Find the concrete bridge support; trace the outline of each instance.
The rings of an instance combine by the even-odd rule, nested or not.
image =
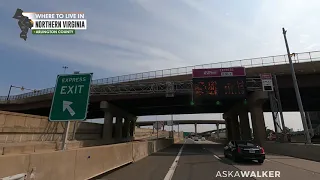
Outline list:
[[[241,139],[244,140],[250,140],[252,139],[251,134],[250,124],[249,119],[248,112],[245,110],[241,111],[240,111],[239,115],[240,121],[240,125]]]
[[[115,134],[115,138],[118,139],[122,139],[122,135],[123,121],[123,117],[119,116],[117,116],[116,119]]]
[[[231,119],[231,123],[232,135],[232,139],[235,140],[239,140],[241,139],[240,134],[240,129],[238,115],[236,114],[232,114]]]
[[[133,139],[135,127],[136,117],[105,101],[101,101],[103,102],[100,102],[100,107],[104,112],[105,113],[104,118],[103,135],[103,139],[108,143],[112,142],[113,138],[120,141],[125,140],[129,140]],[[116,117],[115,131],[113,134],[113,117]],[[114,137],[111,136],[114,134]],[[124,118],[124,123],[123,121]]]
[[[225,113],[224,115],[223,113],[223,118],[224,118],[226,122],[227,136],[228,140],[240,140],[240,133],[238,115],[235,113]]]
[[[113,115],[107,110],[105,110],[104,114],[104,118],[103,133],[102,138],[106,141],[108,142],[112,140],[112,135],[113,131],[112,133],[113,127]]]
[[[197,123],[194,124],[195,128],[195,134],[197,137]]]
[[[268,94],[265,92],[254,92],[249,99],[249,107],[251,115],[252,124],[254,137],[254,141],[259,144],[262,145],[266,140],[266,130],[264,118],[263,109],[263,104],[268,98]]]
[[[217,132],[216,130],[217,138],[218,139],[220,139],[220,134],[219,123],[216,124],[216,128]]]
[[[228,133],[228,139],[234,139],[238,140],[241,139],[246,140],[251,139],[251,133],[248,114],[248,108],[250,110],[254,137],[254,141],[261,145],[265,142],[266,138],[266,131],[264,119],[263,108],[262,109],[263,103],[268,99],[268,95],[266,92],[258,91],[250,94],[250,96],[248,99],[248,105],[241,103],[235,104],[233,108],[228,111],[228,112],[223,114],[223,116],[226,121],[226,126]],[[240,126],[239,128],[238,114],[240,118]]]
[[[124,122],[122,134],[123,136],[121,137],[125,138],[128,138],[130,133],[129,134],[130,126],[130,118],[129,117],[125,117],[124,120]]]
[[[129,134],[131,139],[133,139],[135,132],[135,125],[137,118],[138,117],[133,116],[135,117],[131,117],[129,118],[130,120],[130,125],[129,130],[130,128],[129,133],[131,134]]]
[[[231,118],[230,118],[224,114],[223,113],[223,117],[225,120],[226,130],[226,134],[228,141],[232,140],[233,136],[232,131],[232,127]]]

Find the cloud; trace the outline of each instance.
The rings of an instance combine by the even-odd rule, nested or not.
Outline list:
[[[288,36],[299,34],[301,40],[289,42],[298,44],[294,45],[295,52],[317,48],[310,45],[315,43],[313,39],[318,36],[315,30],[303,28],[303,23],[312,24],[314,18],[309,18],[311,22],[305,22],[298,14],[294,8],[299,7],[300,15],[316,9],[315,5],[320,3],[313,1],[309,3],[288,3],[263,1],[254,8],[244,7],[251,4],[240,3],[232,4],[213,1],[194,1],[190,0],[168,1],[133,0],[127,1],[109,1],[92,3],[92,9],[86,7],[85,1],[80,1],[75,4],[59,0],[54,3],[39,3],[39,7],[53,11],[84,11],[88,19],[88,30],[77,33],[74,37],[43,37],[30,36],[28,42],[22,43],[20,39],[12,40],[18,31],[17,27],[5,26],[0,32],[8,35],[1,38],[1,44],[14,47],[25,48],[31,51],[55,58],[60,61],[66,61],[103,69],[117,73],[129,73],[191,65],[237,59],[280,54],[285,53],[281,31],[282,24],[293,29],[289,29]],[[309,38],[300,33],[308,34]],[[304,30],[299,33],[299,27]],[[246,8],[242,10],[236,6]],[[226,11],[230,16],[226,17]],[[290,7],[283,9],[286,5]],[[16,32],[12,33],[14,27]]]
[[[308,51],[311,51],[315,49],[319,49],[320,45],[320,44],[314,43],[316,44],[312,44],[304,48]]]
[[[288,30],[287,35],[291,51],[297,52],[318,50],[319,28],[320,4],[319,0],[309,0],[307,4],[304,0],[294,1],[290,0],[276,1],[223,1],[203,0],[199,1],[189,0],[134,0],[92,1],[89,6],[86,0],[74,0],[66,1],[62,0],[48,1],[28,0],[30,1],[8,1],[0,3],[0,15],[9,18],[4,20],[6,25],[0,29],[0,46],[11,47],[17,54],[21,48],[37,54],[41,54],[61,62],[78,64],[97,69],[102,69],[108,74],[120,75],[160,69],[174,68],[174,67],[209,63],[282,54],[286,53],[283,39],[282,26]],[[18,37],[20,31],[15,21],[11,18],[16,7],[21,8],[26,11],[49,11],[54,12],[81,11],[85,12],[88,22],[88,30],[79,32],[73,36],[30,36],[26,43]],[[38,62],[46,63],[47,59],[43,58]]]

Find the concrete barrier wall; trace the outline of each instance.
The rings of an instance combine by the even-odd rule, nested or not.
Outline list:
[[[133,161],[137,161],[143,158],[148,156],[153,150],[151,150],[151,144],[153,147],[153,143],[151,142],[146,141],[144,142],[134,142],[133,145]]]
[[[0,111],[0,143],[26,142],[35,141],[60,141],[65,128],[65,124],[61,122],[49,122],[48,117],[32,115],[2,111]],[[76,122],[75,131],[76,129],[76,139],[81,140],[85,140],[100,139],[102,131],[102,125],[100,124],[81,122]],[[74,122],[70,122],[69,138],[71,138],[74,131]]]
[[[18,174],[25,173],[30,177],[31,176],[38,180],[54,180],[58,179],[81,180],[88,179],[111,170],[129,163],[137,161],[151,154],[152,153],[167,147],[173,143],[172,140],[164,139],[159,139],[161,140],[139,142],[125,143],[111,145],[83,148],[71,150],[42,153],[38,153],[15,155],[8,155],[0,156],[0,178],[6,177]]]
[[[224,144],[228,143],[228,140],[226,139],[217,139],[214,137],[208,137],[208,139],[207,140],[219,143]]]
[[[263,146],[266,152],[269,153],[283,155],[288,156],[316,161],[320,162],[320,145],[307,145],[303,144],[287,143],[267,142],[265,142]]]
[[[177,143],[183,140],[184,139],[183,134],[183,132],[175,132],[174,135],[174,143]]]

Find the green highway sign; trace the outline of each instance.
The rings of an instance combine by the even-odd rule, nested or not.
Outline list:
[[[86,120],[90,93],[90,87],[92,78],[92,74],[76,74],[62,75],[58,75],[54,94],[53,98],[49,117],[49,121],[64,121],[77,120],[79,121]]]

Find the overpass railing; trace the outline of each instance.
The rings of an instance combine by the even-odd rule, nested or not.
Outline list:
[[[233,67],[240,66],[248,68],[255,67],[259,67],[276,65],[287,64],[289,63],[287,55],[276,55],[278,56],[273,56],[254,58],[237,60],[199,65],[183,67],[168,69],[145,72],[133,74],[119,76],[100,79],[93,80],[91,84],[95,85],[114,84],[118,83],[129,82],[141,80],[158,78],[190,74],[192,73],[192,69],[205,68],[214,68]],[[320,51],[313,51],[311,52],[293,53],[292,59],[294,63],[311,62],[320,60]],[[46,88],[35,92],[31,92],[17,95],[14,95],[7,98],[7,96],[0,96],[0,102],[6,102],[8,98],[8,100],[12,100],[23,99],[29,97],[42,95],[49,94],[54,92],[54,87],[50,88]]]
[[[162,93],[166,93],[167,91],[167,82],[163,81],[165,82],[148,82],[132,83],[114,84],[102,86],[98,86],[96,85],[92,86],[91,90],[91,94],[100,95],[107,95],[128,94],[145,94]],[[175,94],[187,93],[191,93],[192,89],[192,81],[190,80],[188,81],[173,81],[174,91]],[[259,78],[247,78],[246,80],[247,90],[252,91],[262,90],[262,86],[261,79]]]

